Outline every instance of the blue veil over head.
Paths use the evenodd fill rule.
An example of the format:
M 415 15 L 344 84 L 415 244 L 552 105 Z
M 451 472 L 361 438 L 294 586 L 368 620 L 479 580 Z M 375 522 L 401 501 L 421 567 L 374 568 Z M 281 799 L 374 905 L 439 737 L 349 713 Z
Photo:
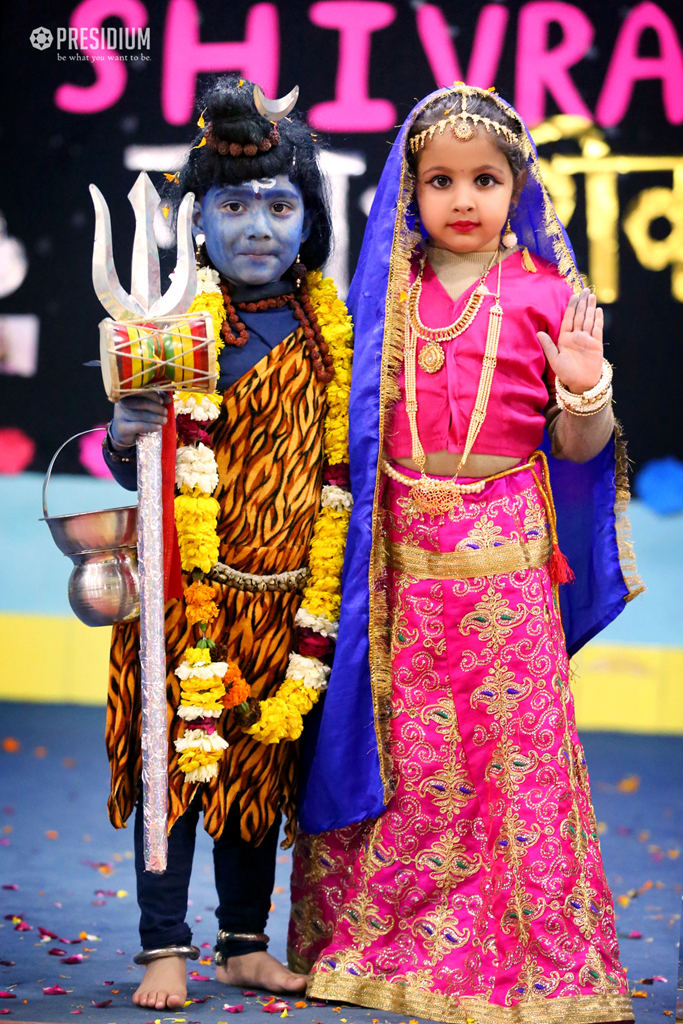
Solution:
M 542 181 L 535 147 L 521 118 L 503 99 L 487 91 L 461 85 L 433 92 L 413 108 L 393 144 L 370 211 L 361 253 L 348 301 L 355 328 L 354 367 L 349 409 L 351 485 L 355 502 L 349 528 L 342 584 L 342 610 L 333 670 L 325 697 L 308 716 L 303 738 L 298 815 L 303 831 L 317 833 L 381 814 L 394 789 L 388 747 L 388 729 L 391 711 L 391 668 L 387 637 L 387 605 L 382 583 L 385 570 L 379 508 L 380 468 L 387 412 L 398 397 L 397 375 L 402 363 L 404 318 L 402 300 L 409 285 L 411 256 L 421 237 L 415 216 L 414 179 L 407 157 L 408 136 L 415 119 L 433 101 L 455 95 L 486 95 L 513 121 L 528 173 L 510 224 L 521 245 L 553 263 L 577 292 L 582 286 L 571 245 Z M 570 656 L 611 621 L 642 587 L 636 575 L 625 520 L 628 492 L 624 455 L 617 435 L 591 462 L 580 465 L 549 458 L 560 545 L 577 577 L 575 584 L 561 588 L 563 622 Z

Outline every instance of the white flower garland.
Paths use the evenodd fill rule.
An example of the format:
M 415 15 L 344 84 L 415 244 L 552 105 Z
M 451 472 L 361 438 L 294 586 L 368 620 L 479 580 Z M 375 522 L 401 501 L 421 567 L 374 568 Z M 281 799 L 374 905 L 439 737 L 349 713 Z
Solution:
M 321 500 L 322 507 L 329 507 L 339 511 L 345 510 L 350 512 L 353 507 L 353 498 L 350 492 L 336 485 L 324 485 L 322 489 Z
M 202 395 L 198 402 L 196 394 L 183 394 L 183 392 L 176 392 L 176 396 L 174 400 L 174 407 L 176 415 L 180 415 L 185 414 L 190 416 L 193 420 L 201 422 L 212 421 L 218 418 L 220 411 L 219 407 L 206 395 Z
M 327 688 L 327 680 L 331 672 L 331 668 L 315 657 L 302 656 L 295 652 L 291 652 L 289 658 L 288 666 L 285 675 L 285 679 L 292 679 L 301 681 L 303 685 L 312 689 L 321 691 Z
M 219 480 L 218 467 L 213 451 L 200 441 L 196 446 L 182 446 L 177 449 L 176 456 L 176 485 L 179 489 L 185 485 L 191 490 L 197 485 L 203 493 L 211 495 L 217 487 Z

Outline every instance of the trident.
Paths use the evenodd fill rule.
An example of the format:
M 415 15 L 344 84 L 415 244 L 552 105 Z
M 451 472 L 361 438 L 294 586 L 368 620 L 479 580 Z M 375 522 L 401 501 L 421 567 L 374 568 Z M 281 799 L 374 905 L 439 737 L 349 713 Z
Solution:
M 155 873 L 164 873 L 167 865 L 168 763 L 163 557 L 161 462 L 161 432 L 154 432 L 137 437 L 138 527 L 138 556 L 140 587 L 140 649 L 142 716 L 142 766 L 145 869 Z M 191 224 L 194 194 L 186 194 L 180 206 L 177 221 L 177 261 L 170 288 L 161 296 L 158 251 L 153 228 L 154 218 L 160 204 L 160 197 L 146 173 L 141 172 L 128 195 L 136 221 L 132 258 L 131 293 L 126 293 L 120 283 L 114 266 L 110 213 L 104 196 L 94 184 L 90 185 L 96 218 L 92 268 L 92 275 L 95 292 L 108 313 L 116 320 L 177 315 L 187 312 L 196 293 L 197 279 Z

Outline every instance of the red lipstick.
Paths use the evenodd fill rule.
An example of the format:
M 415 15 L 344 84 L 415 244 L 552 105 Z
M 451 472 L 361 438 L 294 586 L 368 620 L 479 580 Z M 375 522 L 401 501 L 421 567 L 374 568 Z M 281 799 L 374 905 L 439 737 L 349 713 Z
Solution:
M 479 226 L 478 222 L 474 222 L 469 220 L 460 220 L 447 225 L 451 228 L 460 233 L 468 233 Z

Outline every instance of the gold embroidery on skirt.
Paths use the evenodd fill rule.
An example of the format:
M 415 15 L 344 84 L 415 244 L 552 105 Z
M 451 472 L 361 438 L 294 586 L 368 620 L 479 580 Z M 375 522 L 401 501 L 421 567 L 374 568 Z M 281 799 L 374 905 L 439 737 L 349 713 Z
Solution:
M 435 552 L 419 547 L 387 541 L 385 545 L 388 563 L 391 568 L 407 574 L 415 580 L 460 580 L 512 573 L 541 567 L 549 562 L 551 551 L 550 541 L 547 536 L 527 542 L 512 542 L 478 550 L 446 552 Z
M 338 970 L 322 972 L 317 970 L 307 989 L 308 997 L 343 1001 L 397 1013 L 420 1016 L 447 1024 L 467 1024 L 468 1019 L 474 1018 L 478 1024 L 592 1024 L 596 1021 L 615 1022 L 634 1019 L 630 996 L 626 994 L 612 994 L 572 997 L 563 996 L 508 1007 L 492 1004 L 484 999 L 461 997 L 459 1003 L 445 995 L 377 977 L 353 977 Z

